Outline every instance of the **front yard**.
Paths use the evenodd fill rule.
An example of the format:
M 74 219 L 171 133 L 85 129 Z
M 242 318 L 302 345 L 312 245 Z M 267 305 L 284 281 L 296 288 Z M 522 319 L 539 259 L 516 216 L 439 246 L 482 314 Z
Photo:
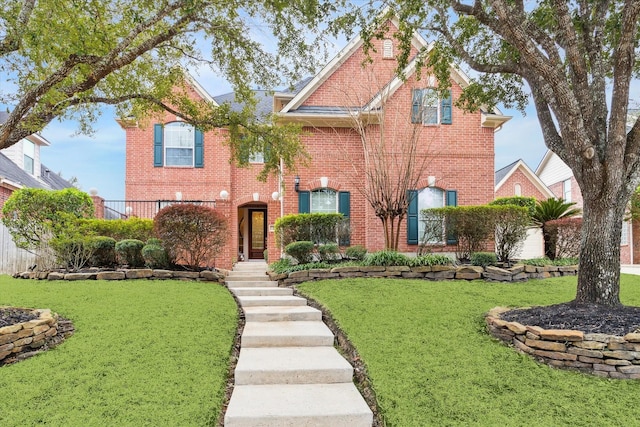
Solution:
M 55 426 L 199 426 L 216 425 L 224 399 L 231 350 L 237 326 L 237 309 L 233 298 L 222 286 L 209 282 L 154 281 L 87 281 L 77 282 L 18 280 L 0 275 L 0 304 L 36 308 L 49 308 L 74 322 L 76 333 L 58 347 L 21 362 L 0 368 L 0 423 L 3 427 L 45 424 Z
M 544 305 L 569 301 L 575 296 L 576 277 L 564 277 L 552 279 L 508 284 L 479 281 L 458 281 L 436 282 L 409 280 L 371 279 L 349 279 L 301 283 L 299 289 L 328 308 L 336 321 L 354 344 L 367 367 L 386 425 L 403 427 L 432 425 L 525 426 L 606 426 L 633 425 L 640 417 L 640 406 L 636 403 L 640 391 L 640 381 L 607 380 L 578 373 L 557 370 L 539 364 L 490 338 L 485 331 L 483 316 L 491 307 Z M 629 305 L 640 305 L 640 277 L 623 275 L 621 289 L 622 302 Z

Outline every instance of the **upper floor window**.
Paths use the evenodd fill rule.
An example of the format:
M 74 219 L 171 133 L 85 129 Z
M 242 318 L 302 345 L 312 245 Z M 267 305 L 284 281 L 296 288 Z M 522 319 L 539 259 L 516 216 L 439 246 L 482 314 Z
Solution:
M 514 190 L 515 196 L 521 196 L 522 194 L 521 184 L 517 183 L 514 186 Z
M 446 98 L 439 99 L 437 89 L 433 88 L 426 88 L 424 89 L 414 89 L 412 92 L 412 100 L 411 123 L 421 123 L 424 125 L 452 124 L 452 105 L 451 90 Z
M 157 124 L 154 127 L 154 167 L 169 166 L 195 167 L 199 168 L 203 167 L 204 148 L 203 144 L 204 138 L 202 132 L 191 125 L 183 122 L 173 122 L 165 125 Z
M 568 180 L 563 181 L 563 200 L 566 202 L 572 202 L 571 187 L 571 179 L 566 179 Z
M 194 154 L 194 145 L 195 137 L 194 132 L 195 128 L 191 125 L 181 122 L 175 122 L 165 125 L 164 132 L 165 156 L 165 166 L 193 166 Z
M 311 201 L 310 208 L 311 213 L 334 213 L 338 212 L 337 193 L 335 190 L 329 189 L 320 189 L 311 191 Z
M 256 153 L 252 153 L 249 157 L 249 162 L 252 163 L 264 163 L 264 159 L 265 157 L 263 152 L 258 152 Z
M 35 144 L 27 139 L 22 140 L 23 148 L 23 169 L 32 175 L 34 175 L 35 153 Z

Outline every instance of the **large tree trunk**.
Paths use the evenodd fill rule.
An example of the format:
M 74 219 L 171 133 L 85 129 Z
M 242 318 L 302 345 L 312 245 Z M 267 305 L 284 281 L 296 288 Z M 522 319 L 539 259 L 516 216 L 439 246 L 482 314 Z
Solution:
M 620 305 L 619 291 L 620 269 L 620 252 L 621 230 L 624 213 L 624 203 L 611 203 L 611 197 L 592 200 L 584 199 L 583 211 L 582 236 L 581 244 L 580 263 L 577 292 L 575 303 L 593 303 L 612 306 Z

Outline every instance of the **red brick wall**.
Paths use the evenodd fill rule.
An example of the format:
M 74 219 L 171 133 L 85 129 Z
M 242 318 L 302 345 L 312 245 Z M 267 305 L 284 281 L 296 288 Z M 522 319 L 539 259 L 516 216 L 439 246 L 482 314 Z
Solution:
M 547 196 L 540 191 L 531 181 L 528 176 L 523 173 L 520 169 L 517 169 L 502 185 L 496 192 L 494 197 L 512 197 L 517 195 L 515 191 L 515 185 L 519 184 L 521 188 L 521 196 L 526 197 L 533 197 L 537 200 L 546 200 Z
M 12 190 L 2 187 L 0 187 L 0 217 L 1 215 L 1 210 L 3 206 L 6 201 L 10 196 L 12 194 Z
M 583 204 L 583 200 L 580 188 L 575 177 L 571 177 L 571 201 L 576 203 L 576 207 L 582 208 Z M 547 186 L 554 194 L 558 198 L 563 198 L 563 181 Z
M 238 253 L 238 208 L 253 204 L 253 193 L 259 193 L 259 201 L 268 209 L 268 224 L 272 225 L 280 215 L 280 203 L 272 200 L 270 195 L 279 189 L 275 178 L 261 184 L 255 178 L 260 165 L 239 169 L 230 165 L 228 148 L 223 144 L 226 131 L 220 130 L 206 133 L 204 143 L 204 168 L 153 167 L 153 127 L 151 122 L 146 128 L 127 128 L 126 171 L 126 199 L 131 200 L 143 200 L 174 199 L 177 191 L 182 192 L 182 199 L 218 200 L 220 191 L 225 190 L 231 194 L 228 202 L 218 202 L 218 208 L 224 211 L 230 221 L 230 233 L 228 249 L 220 258 L 219 266 L 229 266 Z M 420 134 L 418 157 L 426 159 L 421 181 L 417 189 L 427 187 L 429 175 L 436 177 L 436 186 L 448 190 L 457 190 L 459 205 L 485 204 L 494 199 L 494 130 L 480 126 L 481 113 L 466 114 L 454 106 L 451 125 L 419 126 Z M 351 245 L 363 244 L 371 251 L 382 249 L 384 244 L 383 232 L 380 221 L 359 190 L 367 183 L 363 176 L 364 154 L 360 138 L 351 128 L 305 128 L 304 143 L 313 160 L 308 166 L 287 172 L 284 178 L 285 189 L 282 200 L 284 214 L 298 213 L 298 196 L 294 190 L 294 176 L 299 174 L 301 181 L 300 190 L 312 190 L 320 187 L 320 177 L 329 177 L 329 189 L 351 192 Z M 379 54 L 374 54 L 374 67 L 362 70 L 363 52 L 356 52 L 305 101 L 305 105 L 340 106 L 358 104 L 351 100 L 369 100 L 388 82 L 396 65 L 395 60 L 382 60 Z M 418 81 L 411 75 L 387 103 L 383 125 L 371 127 L 371 134 L 383 133 L 388 141 L 406 136 L 398 129 L 404 129 L 410 120 L 411 106 L 411 89 L 429 86 L 424 80 Z M 407 245 L 406 220 L 401 225 L 400 251 L 415 251 L 418 247 Z M 269 259 L 273 261 L 280 255 L 272 232 L 268 232 Z M 452 91 L 454 99 L 460 95 L 462 89 L 452 81 Z M 167 123 L 176 119 L 167 114 L 162 121 Z

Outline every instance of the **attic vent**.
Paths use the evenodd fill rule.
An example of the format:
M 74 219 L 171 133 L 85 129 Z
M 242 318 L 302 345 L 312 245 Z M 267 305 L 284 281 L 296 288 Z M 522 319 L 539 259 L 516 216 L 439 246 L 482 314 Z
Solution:
M 384 39 L 383 42 L 383 55 L 382 55 L 384 59 L 392 59 L 393 57 L 393 43 L 391 39 Z

